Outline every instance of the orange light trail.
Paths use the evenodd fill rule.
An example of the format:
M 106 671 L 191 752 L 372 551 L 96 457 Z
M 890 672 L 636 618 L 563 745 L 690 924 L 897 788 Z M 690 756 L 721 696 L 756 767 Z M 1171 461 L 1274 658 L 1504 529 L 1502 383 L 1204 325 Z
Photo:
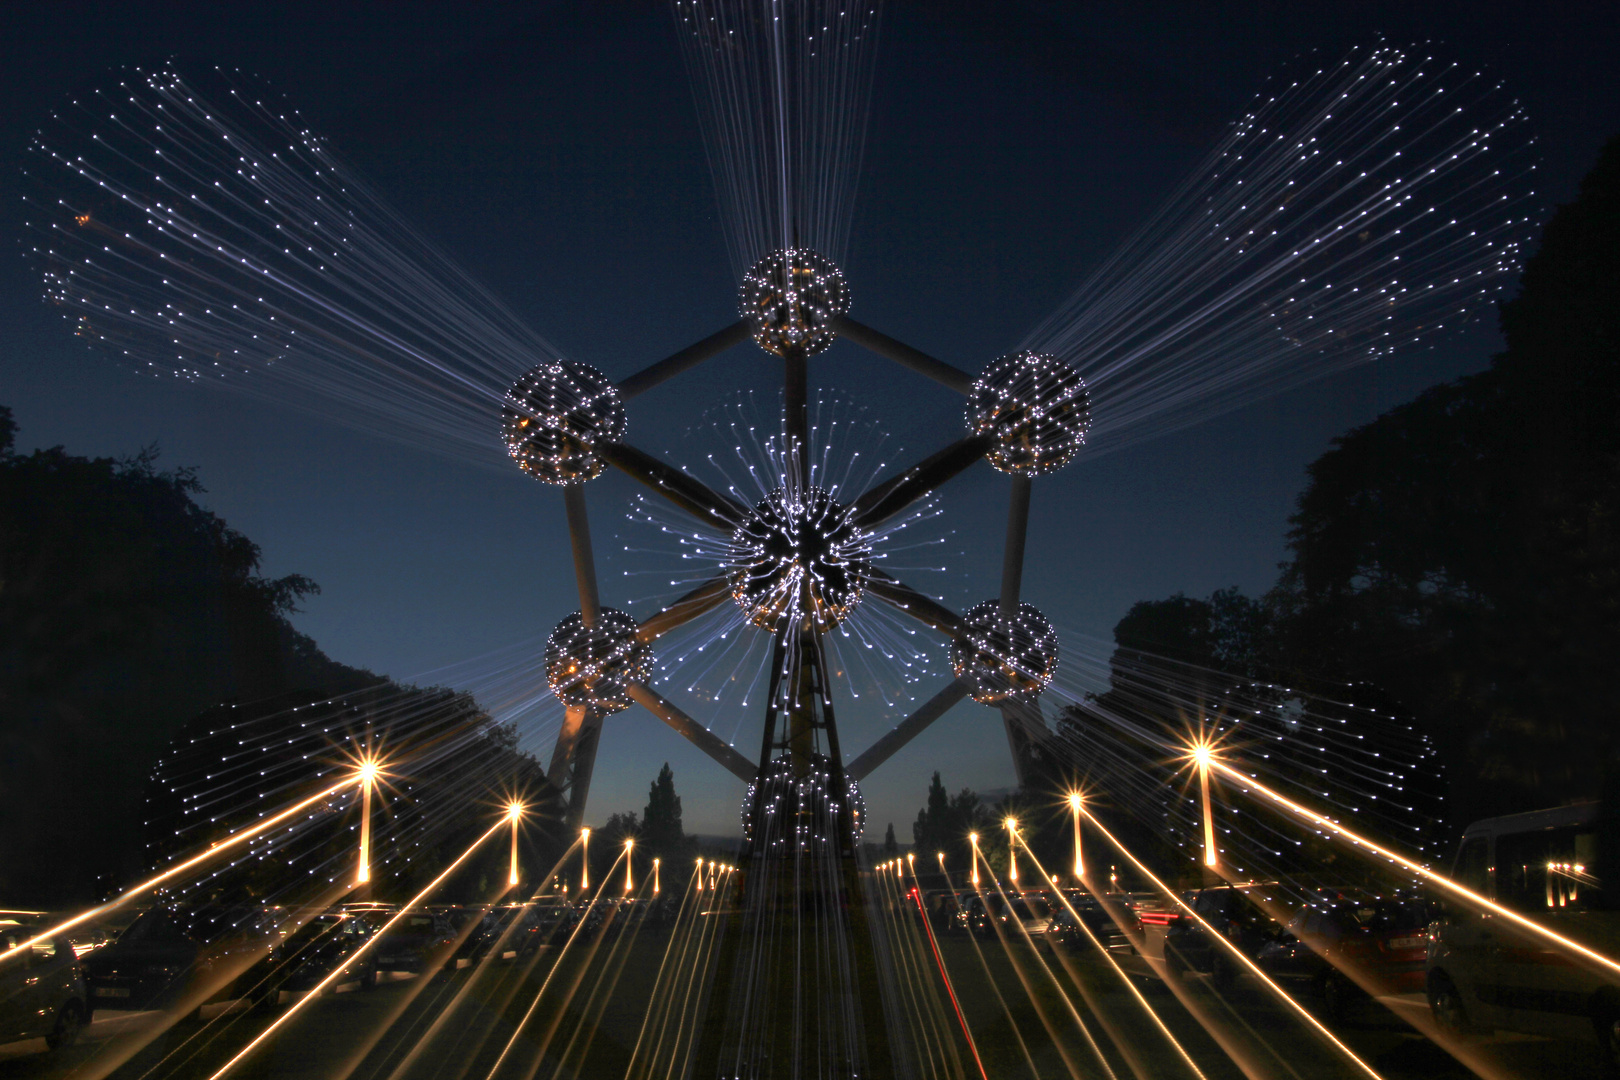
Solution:
M 913 854 L 908 855 L 913 879 L 916 884 L 912 894 L 916 904 L 940 973 L 970 1051 L 983 1080 L 988 1080 L 987 1073 L 963 1014 L 941 956 L 933 930 L 922 901 L 920 880 L 916 877 Z M 943 866 L 943 854 L 939 858 Z
M 1449 890 L 1468 901 L 1524 929 L 1573 952 L 1616 973 L 1620 973 L 1620 963 L 1542 926 L 1490 900 L 1478 893 L 1389 849 L 1385 848 L 1298 804 L 1220 761 L 1213 761 L 1212 766 L 1244 785 L 1252 788 L 1283 807 L 1347 840 L 1397 864 L 1431 882 Z
M 1160 1032 L 1172 1046 L 1198 1080 L 1208 1080 L 1199 1068 L 1188 1052 L 1174 1036 L 1131 979 L 1083 921 L 1062 891 L 1054 890 L 1058 899 L 1078 927 L 1108 963 Z M 1044 872 L 1038 858 L 1025 842 L 1020 840 L 1031 860 Z M 1071 796 L 1071 806 L 1076 807 L 1078 820 L 1078 796 Z
M 1187 916 L 1197 923 L 1205 933 L 1265 984 L 1298 1015 L 1369 1076 L 1377 1080 L 1385 1080 L 1382 1076 L 1323 1025 L 1303 1006 L 1271 979 L 1222 933 L 1214 928 L 1195 912 L 1179 895 L 1156 876 L 1121 844 L 1089 811 L 1082 811 L 1085 816 L 1138 871 L 1149 880 Z
M 359 886 L 370 882 L 369 856 L 372 793 L 379 770 L 375 761 L 368 759 L 361 763 L 359 774 L 359 781 L 362 793 L 362 814 L 356 882 Z
M 212 856 L 270 829 L 312 805 L 350 786 L 354 780 L 345 781 L 316 794 L 253 826 L 212 845 L 208 849 L 148 880 L 130 888 L 115 899 L 56 925 L 0 954 L 0 961 L 95 917 L 111 912 L 130 900 L 168 881 L 203 862 Z
M 1081 824 L 1080 823 L 1083 798 L 1079 792 L 1072 792 L 1068 798 L 1069 805 L 1072 811 L 1073 821 L 1074 871 L 1075 878 L 1083 880 L 1085 873 L 1082 846 Z
M 504 817 L 478 838 L 452 863 L 405 905 L 378 931 L 370 936 L 351 956 L 355 960 L 362 956 L 384 937 L 396 922 L 403 918 L 452 873 L 479 847 L 507 823 Z M 317 999 L 325 988 L 343 976 L 352 964 L 346 964 L 337 968 L 296 1001 L 268 1027 L 239 1051 L 216 1072 L 208 1080 L 218 1080 L 294 1016 L 307 1004 Z
M 519 829 L 524 811 L 524 805 L 514 802 L 508 805 L 508 814 L 512 826 L 509 876 L 509 886 L 516 886 L 519 882 Z

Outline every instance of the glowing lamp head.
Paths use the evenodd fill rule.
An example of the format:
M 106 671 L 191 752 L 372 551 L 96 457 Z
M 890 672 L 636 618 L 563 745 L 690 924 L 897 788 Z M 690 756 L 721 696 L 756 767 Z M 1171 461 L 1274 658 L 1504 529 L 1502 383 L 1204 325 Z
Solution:
M 518 820 L 523 816 L 524 810 L 523 804 L 516 802 L 512 802 L 508 804 L 507 813 L 508 818 L 514 821 Z
M 1078 811 L 1081 809 L 1083 800 L 1081 794 L 1077 792 L 1071 792 L 1068 797 L 1068 804 L 1072 811 Z
M 545 663 L 549 688 L 565 706 L 589 706 L 603 713 L 619 712 L 630 707 L 629 683 L 646 681 L 652 674 L 653 654 L 650 646 L 638 638 L 637 620 L 617 609 L 602 608 L 593 626 L 586 627 L 582 613 L 576 612 L 563 619 L 554 629 L 545 646 Z
M 633 848 L 633 844 L 634 842 L 633 838 L 626 838 L 624 845 L 625 849 L 628 851 Z
M 969 682 L 971 695 L 977 703 L 989 705 L 1009 700 L 1031 698 L 1043 692 L 1053 679 L 1059 659 L 1058 638 L 1046 617 L 1032 605 L 1022 603 L 1011 617 L 1002 616 L 999 600 L 988 600 L 970 608 L 963 618 L 963 631 L 951 642 L 950 655 L 954 673 Z
M 848 510 L 820 488 L 811 487 L 794 493 L 779 487 L 759 502 L 732 536 L 732 554 L 725 565 L 733 598 L 753 626 L 773 631 L 796 620 L 803 632 L 827 632 L 847 618 L 862 598 L 872 558 L 871 537 L 852 522 Z
M 1026 351 L 998 358 L 981 373 L 970 390 L 966 416 L 968 427 L 974 434 L 991 436 L 993 443 L 986 457 L 997 470 L 1016 475 L 1034 476 L 1054 471 L 1072 460 L 1084 444 L 1091 424 L 1089 391 L 1075 367 L 1051 355 Z
M 969 837 L 971 845 L 977 846 L 978 842 L 978 835 L 975 831 L 974 833 L 970 833 Z
M 368 759 L 360 764 L 358 772 L 360 783 L 369 786 L 375 783 L 380 773 L 380 767 L 376 761 Z
M 850 293 L 841 271 L 828 258 L 808 249 L 784 249 L 765 256 L 748 271 L 739 288 L 739 314 L 752 327 L 754 340 L 766 351 L 781 356 L 795 349 L 810 355 L 826 350 L 836 338 L 835 325 L 849 311 Z
M 1004 819 L 1004 826 L 1011 832 L 1016 830 L 1017 826 L 1017 820 L 1013 817 L 1010 816 Z
M 1191 756 L 1200 769 L 1208 769 L 1213 760 L 1213 752 L 1207 744 L 1200 744 L 1193 747 Z
M 581 829 L 581 836 L 583 840 L 588 840 L 591 830 L 588 826 Z
M 627 425 L 624 407 L 617 386 L 591 366 L 564 359 L 538 365 L 516 381 L 506 394 L 501 413 L 501 435 L 510 455 L 524 472 L 537 479 L 555 485 L 579 484 L 597 477 L 605 466 L 597 447 L 623 440 Z

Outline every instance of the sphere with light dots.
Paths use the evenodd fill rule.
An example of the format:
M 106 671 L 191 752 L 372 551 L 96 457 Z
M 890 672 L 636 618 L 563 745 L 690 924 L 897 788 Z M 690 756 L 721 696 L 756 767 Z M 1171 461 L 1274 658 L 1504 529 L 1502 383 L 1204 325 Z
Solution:
M 653 657 L 651 647 L 637 638 L 638 624 L 630 615 L 616 609 L 602 608 L 593 626 L 587 627 L 580 612 L 569 615 L 558 624 L 547 641 L 544 654 L 548 685 L 555 696 L 567 707 L 589 706 L 607 714 L 629 708 L 628 684 L 647 681 L 652 675 Z
M 501 434 L 509 454 L 526 474 L 548 483 L 562 485 L 582 483 L 599 476 L 605 465 L 597 450 L 598 446 L 623 440 L 628 422 L 617 386 L 588 364 L 559 359 L 538 365 L 516 381 L 506 394 L 501 413 Z
M 869 535 L 854 523 L 848 510 L 823 489 L 811 487 L 794 491 L 778 487 L 754 507 L 747 520 L 735 529 L 726 566 L 732 596 L 753 626 L 774 631 L 790 620 L 799 619 L 801 632 L 825 632 L 845 620 L 862 598 L 873 552 Z
M 820 754 L 812 754 L 804 776 L 797 776 L 788 758 L 773 759 L 764 772 L 764 792 L 757 802 L 765 825 L 766 851 L 808 850 L 832 839 L 836 808 L 831 798 L 832 772 L 829 758 Z M 863 834 L 866 809 L 858 783 L 846 775 L 847 791 L 845 803 L 849 811 L 854 838 L 858 844 Z M 745 839 L 754 842 L 754 811 L 760 779 L 756 778 L 746 788 L 741 813 Z
M 1024 602 L 1010 618 L 1002 616 L 999 601 L 992 599 L 972 607 L 964 616 L 965 629 L 952 643 L 950 653 L 954 674 L 968 681 L 973 700 L 988 705 L 1039 695 L 1051 683 L 1060 655 L 1057 635 L 1042 612 Z
M 966 411 L 967 427 L 975 434 L 992 436 L 994 442 L 986 457 L 997 470 L 1017 475 L 1034 476 L 1052 472 L 1070 462 L 1084 445 L 1091 425 L 1090 393 L 1076 368 L 1052 355 L 1025 351 L 997 358 L 977 377 L 970 391 Z
M 850 293 L 843 274 L 828 258 L 808 249 L 784 249 L 769 254 L 754 265 L 744 277 L 739 290 L 739 315 L 752 326 L 754 339 L 765 351 L 781 356 L 796 348 L 811 356 L 827 349 L 836 338 L 835 325 L 849 311 Z

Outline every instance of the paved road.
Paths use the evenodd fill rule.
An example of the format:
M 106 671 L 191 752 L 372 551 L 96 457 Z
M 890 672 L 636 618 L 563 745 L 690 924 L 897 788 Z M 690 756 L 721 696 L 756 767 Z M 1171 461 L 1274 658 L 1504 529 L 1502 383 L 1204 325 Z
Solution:
M 485 1080 L 552 965 L 549 949 L 533 955 L 426 979 L 404 977 L 363 992 L 352 986 L 310 1003 L 232 1073 L 232 1080 Z M 972 941 L 956 935 L 939 942 L 948 970 L 991 1077 L 1106 1077 L 1069 1010 L 1071 1003 L 1121 1080 L 1192 1077 L 1134 997 L 1102 963 L 1080 956 L 1044 969 L 1027 951 L 1011 955 L 992 939 L 975 952 Z M 668 934 L 648 929 L 609 963 L 608 949 L 564 963 L 513 1049 L 514 1075 L 522 1076 L 546 1046 L 538 1077 L 565 1076 L 623 1076 Z M 229 1058 L 286 1013 L 215 1005 L 199 1018 L 164 1027 L 160 1013 L 100 1014 L 78 1046 L 61 1055 L 46 1054 L 41 1040 L 0 1048 L 0 1079 L 123 1080 L 208 1080 Z M 1248 1058 L 1255 1075 L 1270 1080 L 1322 1080 L 1365 1075 L 1251 981 L 1218 995 L 1202 976 L 1186 979 L 1189 1003 L 1206 1012 L 1229 1046 Z M 1387 1080 L 1463 1080 L 1476 1074 L 1412 1028 L 1427 1011 L 1416 998 L 1367 1004 L 1331 1029 Z M 1605 1074 L 1596 1048 L 1514 1036 L 1473 1039 L 1463 1050 L 1490 1080 L 1597 1080 Z M 1241 1080 L 1244 1074 L 1174 994 L 1146 985 L 1145 998 L 1212 1080 Z M 919 1029 L 917 1057 L 962 1060 L 971 1076 L 953 1015 L 942 1010 Z M 910 978 L 935 981 L 907 992 L 944 1001 L 931 956 L 921 956 Z M 454 1000 L 453 1021 L 432 1028 Z

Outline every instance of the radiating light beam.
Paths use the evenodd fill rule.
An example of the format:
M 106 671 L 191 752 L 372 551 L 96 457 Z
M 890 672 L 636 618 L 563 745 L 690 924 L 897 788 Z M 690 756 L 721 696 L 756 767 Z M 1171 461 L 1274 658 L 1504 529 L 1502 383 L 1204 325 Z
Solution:
M 1373 842 L 1287 798 L 1223 762 L 1213 761 L 1211 767 L 1222 772 L 1245 787 L 1250 787 L 1288 810 L 1350 842 L 1391 861 L 1407 870 L 1512 923 L 1518 928 L 1523 929 L 1620 975 L 1620 962 L 1552 931 L 1490 900 L 1478 893 L 1393 851 Z
M 1078 927 L 1118 975 L 1125 986 L 1198 1080 L 1208 1080 L 1181 1043 L 1174 1036 L 1131 979 L 1123 970 L 1077 913 L 1061 889 L 1054 889 L 1055 895 Z M 1038 858 L 1025 842 L 1020 840 L 1031 860 L 1044 872 Z M 1080 796 L 1076 794 L 1070 798 L 1070 806 L 1078 808 Z
M 1082 838 L 1080 821 L 1083 798 L 1080 792 L 1072 792 L 1067 799 L 1072 812 L 1073 826 L 1074 876 L 1079 880 L 1083 880 L 1085 872 L 1082 848 Z
M 1155 875 L 1133 855 L 1088 811 L 1082 810 L 1086 818 L 1141 874 L 1149 880 L 1187 916 L 1197 923 L 1208 936 L 1273 991 L 1276 996 L 1340 1051 L 1361 1070 L 1374 1080 L 1385 1080 L 1382 1076 L 1322 1024 L 1303 1006 L 1271 979 L 1233 943 L 1227 937 L 1204 920 L 1173 890 Z
M 216 843 L 197 855 L 127 890 L 112 901 L 84 912 L 54 926 L 0 954 L 0 962 L 23 950 L 28 949 L 86 921 L 111 912 L 135 897 L 147 892 L 205 861 L 210 857 L 279 825 L 288 818 L 351 785 L 353 780 L 346 781 L 328 788 L 222 841 Z
M 912 877 L 917 886 L 912 894 L 915 901 L 941 976 L 969 1049 L 983 1080 L 988 1080 L 987 1073 L 947 972 L 929 919 L 922 901 L 920 880 L 916 876 L 914 865 L 914 853 L 907 855 L 911 865 Z M 943 870 L 943 853 L 938 857 Z
M 351 956 L 351 960 L 357 960 L 387 935 L 388 931 L 418 905 L 485 842 L 507 823 L 503 817 L 478 838 L 453 862 L 407 903 L 378 931 L 370 936 Z M 293 1004 L 262 1032 L 239 1051 L 208 1079 L 219 1080 L 237 1064 L 251 1054 L 257 1047 L 296 1015 L 304 1006 L 317 999 L 325 988 L 340 978 L 352 967 L 351 963 L 336 968 Z

